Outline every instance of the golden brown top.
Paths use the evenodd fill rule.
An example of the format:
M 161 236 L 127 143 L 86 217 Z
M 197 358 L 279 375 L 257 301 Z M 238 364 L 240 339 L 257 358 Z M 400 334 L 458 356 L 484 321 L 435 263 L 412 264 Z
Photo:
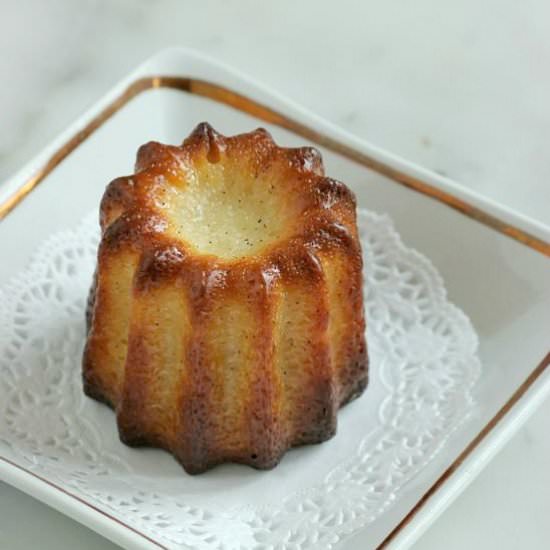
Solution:
M 138 247 L 154 249 L 155 263 L 164 265 L 166 269 L 190 257 L 225 267 L 260 262 L 283 270 L 292 255 L 297 262 L 319 249 L 328 250 L 334 244 L 347 245 L 357 241 L 355 222 L 355 197 L 344 184 L 324 176 L 324 170 L 320 153 L 312 147 L 290 148 L 278 147 L 265 129 L 229 137 L 218 134 L 208 123 L 201 123 L 179 147 L 150 142 L 138 150 L 135 175 L 116 179 L 109 184 L 101 203 L 101 223 L 105 246 L 118 246 L 122 241 Z

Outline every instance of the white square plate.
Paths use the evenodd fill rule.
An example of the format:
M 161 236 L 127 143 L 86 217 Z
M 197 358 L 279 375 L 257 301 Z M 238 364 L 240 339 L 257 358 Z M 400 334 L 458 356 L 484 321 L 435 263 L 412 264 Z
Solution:
M 409 545 L 479 471 L 550 390 L 550 260 L 550 231 L 454 185 L 449 181 L 403 161 L 349 135 L 249 79 L 198 54 L 178 49 L 165 51 L 145 63 L 104 98 L 0 190 L 0 286 L 24 269 L 34 251 L 46 236 L 74 227 L 98 203 L 105 185 L 112 177 L 131 172 L 131 162 L 139 145 L 152 139 L 177 144 L 197 123 L 206 120 L 225 134 L 266 126 L 280 143 L 295 145 L 311 142 L 322 150 L 328 174 L 349 184 L 355 192 L 360 206 L 389 215 L 406 244 L 425 254 L 444 278 L 450 299 L 469 315 L 480 339 L 479 354 L 484 369 L 473 391 L 475 408 L 465 422 L 450 434 L 443 448 L 400 488 L 398 497 L 367 523 L 361 521 L 330 543 L 340 548 L 403 548 Z M 159 510 L 158 529 L 143 532 L 118 504 L 101 502 L 60 484 L 38 467 L 21 460 L 12 445 L 0 442 L 0 477 L 122 545 L 134 548 L 177 547 L 162 536 L 163 510 Z M 315 547 L 315 542 L 280 538 L 278 546 L 298 548 Z M 263 474 L 236 471 L 233 482 L 255 482 Z M 280 469 L 270 483 L 277 499 L 276 483 L 284 481 L 285 469 Z M 113 430 L 113 415 L 104 407 L 106 430 Z M 222 506 L 231 488 L 226 487 L 215 496 Z M 249 544 L 235 532 L 231 547 Z M 204 545 L 209 545 L 209 532 L 200 532 Z M 118 480 L 107 477 L 106 484 L 116 484 Z M 297 509 L 297 522 L 305 510 Z

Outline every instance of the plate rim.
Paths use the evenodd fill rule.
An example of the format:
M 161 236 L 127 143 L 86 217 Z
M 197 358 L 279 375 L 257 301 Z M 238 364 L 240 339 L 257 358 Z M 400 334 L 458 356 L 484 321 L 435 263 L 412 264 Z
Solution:
M 168 88 L 208 98 L 225 104 L 285 129 L 385 176 L 393 181 L 433 199 L 545 256 L 550 257 L 550 228 L 459 186 L 451 180 L 408 162 L 365 142 L 317 116 L 248 77 L 198 52 L 183 48 L 168 48 L 149 58 L 80 117 L 29 163 L 3 185 L 0 195 L 0 223 L 69 155 L 115 113 L 144 92 L 161 88 Z M 497 428 L 502 429 L 502 419 L 507 418 L 507 437 L 512 434 L 534 410 L 535 395 L 526 403 L 526 395 L 537 392 L 539 402 L 550 389 L 550 351 L 505 402 L 501 408 L 466 446 L 375 549 L 379 550 L 410 545 L 427 526 L 422 517 L 431 511 L 437 515 L 445 509 L 433 502 L 434 495 L 446 492 L 448 497 L 445 507 L 460 491 L 461 487 L 451 488 L 451 477 L 473 458 L 473 453 L 484 448 L 489 453 L 486 460 L 473 468 L 476 475 L 504 443 L 506 438 L 496 436 Z M 154 539 L 40 475 L 0 455 L 0 478 L 116 542 L 140 548 L 167 548 Z M 174 56 L 219 68 L 239 81 L 249 83 L 295 114 L 291 117 L 226 85 L 190 76 L 176 76 L 153 70 L 155 66 Z M 108 530 L 98 521 L 97 513 L 110 522 Z M 61 494 L 63 498 L 52 497 L 52 490 Z M 73 499 L 74 510 L 64 499 Z M 3 475 L 11 470 L 12 475 Z

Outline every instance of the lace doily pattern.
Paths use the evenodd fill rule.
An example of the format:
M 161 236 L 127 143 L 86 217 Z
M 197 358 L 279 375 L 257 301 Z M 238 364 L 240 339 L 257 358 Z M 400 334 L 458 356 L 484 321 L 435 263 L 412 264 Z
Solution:
M 389 218 L 362 210 L 357 217 L 364 253 L 365 304 L 367 312 L 371 386 L 350 413 L 359 416 L 375 390 L 380 396 L 373 426 L 357 440 L 347 456 L 304 487 L 289 487 L 288 493 L 270 506 L 246 504 L 228 507 L 218 500 L 198 498 L 196 490 L 185 493 L 185 472 L 177 472 L 181 489 L 175 494 L 171 477 L 155 478 L 152 456 L 139 460 L 117 439 L 114 413 L 84 396 L 81 386 L 80 361 L 84 340 L 84 306 L 95 262 L 98 239 L 96 215 L 89 215 L 77 228 L 54 235 L 43 243 L 26 270 L 0 289 L 0 449 L 5 448 L 12 459 L 79 496 L 169 548 L 218 549 L 273 549 L 300 550 L 335 547 L 342 539 L 375 520 L 399 498 L 402 487 L 428 463 L 468 415 L 473 406 L 471 392 L 480 371 L 475 333 L 467 317 L 447 300 L 443 281 L 427 258 L 403 245 Z M 149 459 L 153 467 L 142 469 Z

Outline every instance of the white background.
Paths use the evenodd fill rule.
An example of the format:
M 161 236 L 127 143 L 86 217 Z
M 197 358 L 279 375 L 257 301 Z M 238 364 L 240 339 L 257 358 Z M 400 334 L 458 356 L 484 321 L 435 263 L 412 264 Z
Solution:
M 0 183 L 37 152 L 116 81 L 146 57 L 166 46 L 181 45 L 196 48 L 236 67 L 366 140 L 447 176 L 472 189 L 544 223 L 550 224 L 550 3 L 540 0 L 466 0 L 453 2 L 437 0 L 369 2 L 280 1 L 269 3 L 230 0 L 193 2 L 182 0 L 0 0 L 0 77 Z M 550 524 L 547 518 L 550 505 L 550 434 L 548 427 L 550 404 L 546 404 L 471 486 L 418 542 L 414 550 L 465 549 L 541 549 L 550 547 Z M 85 550 L 113 549 L 114 545 L 26 496 L 0 483 L 0 549 L 11 550 L 77 548 Z

